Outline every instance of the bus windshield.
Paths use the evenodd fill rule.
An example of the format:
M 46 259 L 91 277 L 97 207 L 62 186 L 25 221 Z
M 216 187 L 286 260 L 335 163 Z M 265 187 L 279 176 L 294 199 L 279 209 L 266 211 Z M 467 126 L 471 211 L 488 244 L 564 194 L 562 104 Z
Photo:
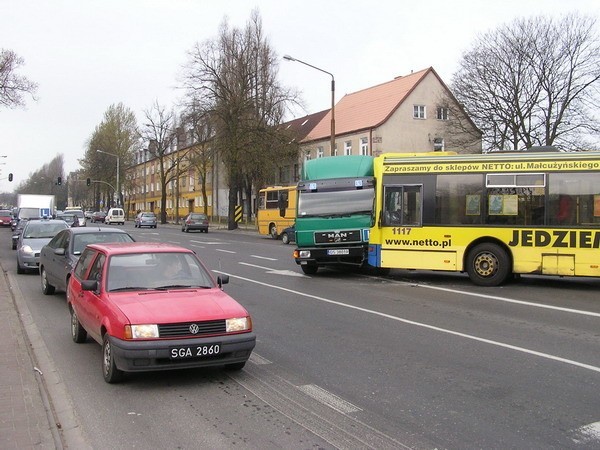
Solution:
M 299 194 L 298 207 L 298 215 L 302 217 L 317 216 L 348 215 L 362 213 L 371 213 L 373 205 L 374 190 L 370 188 L 364 189 L 355 189 L 342 191 L 338 190 L 334 191 L 302 192 Z

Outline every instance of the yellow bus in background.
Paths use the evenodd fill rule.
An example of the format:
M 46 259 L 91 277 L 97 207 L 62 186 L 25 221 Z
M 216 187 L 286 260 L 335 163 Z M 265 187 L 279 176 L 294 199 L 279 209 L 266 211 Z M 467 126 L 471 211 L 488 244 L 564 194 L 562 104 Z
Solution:
M 466 272 L 475 284 L 483 286 L 497 286 L 518 274 L 600 277 L 600 153 L 596 152 L 525 152 L 409 157 L 402 154 L 384 154 L 374 159 L 374 174 L 377 181 L 374 216 L 370 232 L 368 262 L 372 266 L 384 269 L 394 268 Z
M 272 186 L 263 188 L 259 191 L 257 217 L 258 229 L 259 234 L 270 235 L 275 239 L 279 239 L 283 230 L 295 224 L 296 210 L 297 186 L 292 186 Z

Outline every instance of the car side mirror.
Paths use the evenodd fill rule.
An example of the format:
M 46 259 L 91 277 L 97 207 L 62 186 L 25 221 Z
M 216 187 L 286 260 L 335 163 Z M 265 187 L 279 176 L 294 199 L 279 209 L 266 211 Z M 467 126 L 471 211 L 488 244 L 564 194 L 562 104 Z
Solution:
M 96 280 L 83 280 L 82 283 L 82 290 L 87 291 L 97 291 L 98 289 L 98 281 Z
M 219 275 L 217 278 L 218 287 L 222 289 L 222 286 L 229 283 L 229 275 Z
M 59 248 L 54 249 L 54 254 L 58 256 L 64 256 L 66 252 L 64 248 L 61 247 Z

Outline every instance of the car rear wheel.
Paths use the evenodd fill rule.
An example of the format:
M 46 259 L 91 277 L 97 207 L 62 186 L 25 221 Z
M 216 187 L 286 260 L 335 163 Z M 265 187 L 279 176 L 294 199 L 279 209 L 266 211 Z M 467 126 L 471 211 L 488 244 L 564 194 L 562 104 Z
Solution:
M 41 288 L 44 295 L 50 295 L 54 294 L 55 290 L 55 287 L 48 283 L 47 274 L 46 270 L 42 267 L 40 270 L 41 284 Z
M 108 333 L 106 333 L 103 338 L 102 353 L 102 369 L 104 380 L 108 383 L 115 383 L 119 381 L 123 378 L 123 372 L 116 367 Z
M 281 237 L 283 245 L 284 244 L 289 244 L 290 240 L 287 232 L 283 232 Z
M 71 334 L 72 338 L 75 343 L 82 343 L 86 341 L 87 337 L 87 332 L 83 328 L 80 323 L 77 315 L 74 309 L 71 306 Z

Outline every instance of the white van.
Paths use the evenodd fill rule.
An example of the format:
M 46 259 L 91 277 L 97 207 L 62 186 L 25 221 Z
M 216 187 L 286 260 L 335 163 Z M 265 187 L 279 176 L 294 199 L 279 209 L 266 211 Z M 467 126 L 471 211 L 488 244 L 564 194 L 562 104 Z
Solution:
M 119 224 L 119 223 L 123 225 L 125 224 L 124 212 L 122 208 L 110 208 L 104 220 L 105 224 L 112 224 L 114 223 Z

